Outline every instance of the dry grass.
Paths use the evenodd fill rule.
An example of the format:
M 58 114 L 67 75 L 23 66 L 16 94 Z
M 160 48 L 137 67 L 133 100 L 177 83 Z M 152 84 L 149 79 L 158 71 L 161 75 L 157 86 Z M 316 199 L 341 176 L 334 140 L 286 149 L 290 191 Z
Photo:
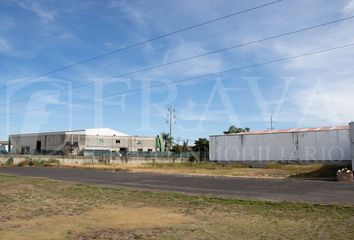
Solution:
M 317 164 L 287 164 L 271 163 L 264 165 L 266 166 L 256 168 L 246 164 L 239 164 L 235 163 L 231 164 L 227 164 L 208 162 L 203 162 L 199 163 L 158 163 L 152 164 L 130 165 L 66 165 L 70 167 L 87 168 L 112 170 L 116 171 L 147 172 L 169 174 L 180 174 L 197 175 L 216 176 L 239 177 L 266 178 L 292 178 L 290 177 L 299 178 L 324 178 L 328 179 L 330 178 L 334 179 L 335 177 L 336 170 L 344 166 L 334 165 L 328 165 L 316 163 Z
M 133 208 L 125 206 L 115 205 L 104 205 L 97 208 L 91 209 L 81 214 L 75 215 L 68 215 L 40 216 L 26 220 L 21 219 L 6 222 L 1 225 L 3 229 L 1 232 L 2 239 L 14 239 L 21 240 L 27 239 L 46 240 L 49 236 L 53 239 L 58 239 L 65 238 L 68 233 L 76 235 L 84 232 L 108 228 L 113 229 L 119 229 L 132 230 L 138 228 L 143 229 L 147 229 L 155 227 L 168 227 L 176 224 L 190 222 L 191 219 L 181 214 L 177 214 L 169 209 L 147 207 L 137 208 Z
M 157 239 L 347 239 L 351 239 L 354 233 L 354 206 L 330 206 L 238 200 L 234 199 L 224 199 L 169 193 L 155 193 L 67 183 L 37 178 L 12 177 L 0 175 L 0 239 Z

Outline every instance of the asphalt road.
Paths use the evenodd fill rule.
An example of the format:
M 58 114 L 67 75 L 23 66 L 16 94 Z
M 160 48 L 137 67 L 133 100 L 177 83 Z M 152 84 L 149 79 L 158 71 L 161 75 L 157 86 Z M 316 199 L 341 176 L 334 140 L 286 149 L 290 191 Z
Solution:
M 1 167 L 0 173 L 23 176 L 40 177 L 46 177 L 52 179 L 83 183 L 102 185 L 106 186 L 131 188 L 155 191 L 164 191 L 179 192 L 191 194 L 198 194 L 245 199 L 280 201 L 311 203 L 354 205 L 354 183 L 344 183 L 325 181 L 309 180 L 287 179 L 262 179 L 240 178 L 197 176 L 144 173 L 117 172 L 87 169 L 69 168 L 54 168 L 34 167 L 30 168 L 10 167 Z

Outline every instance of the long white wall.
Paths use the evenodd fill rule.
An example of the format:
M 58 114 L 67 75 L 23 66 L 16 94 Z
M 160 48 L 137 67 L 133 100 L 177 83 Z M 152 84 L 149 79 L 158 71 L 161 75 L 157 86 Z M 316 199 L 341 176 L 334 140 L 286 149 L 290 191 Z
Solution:
M 332 130 L 330 131 L 279 133 L 235 135 L 210 136 L 210 160 L 213 161 L 332 161 L 351 160 L 351 145 L 349 135 L 349 130 Z

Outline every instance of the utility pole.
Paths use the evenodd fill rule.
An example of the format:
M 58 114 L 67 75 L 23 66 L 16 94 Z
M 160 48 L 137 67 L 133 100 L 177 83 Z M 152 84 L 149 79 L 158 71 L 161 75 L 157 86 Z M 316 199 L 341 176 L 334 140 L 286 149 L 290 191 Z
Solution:
M 270 130 L 273 130 L 274 129 L 273 124 L 274 124 L 273 119 L 271 114 L 270 121 Z
M 172 126 L 176 123 L 175 118 L 176 120 L 176 112 L 174 107 L 173 106 L 169 106 L 171 107 L 168 107 L 167 120 L 168 125 L 169 123 L 169 136 L 170 140 L 168 144 L 169 145 L 169 149 L 173 148 L 172 147 Z

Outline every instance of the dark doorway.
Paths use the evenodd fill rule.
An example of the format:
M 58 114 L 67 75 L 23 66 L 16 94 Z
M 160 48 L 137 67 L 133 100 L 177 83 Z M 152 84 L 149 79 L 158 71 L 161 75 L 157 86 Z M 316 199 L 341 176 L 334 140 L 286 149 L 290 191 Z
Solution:
M 36 151 L 37 153 L 41 153 L 41 141 L 37 141 L 36 147 Z
M 128 152 L 128 148 L 120 148 L 120 150 L 118 150 L 122 153 L 124 153 Z

